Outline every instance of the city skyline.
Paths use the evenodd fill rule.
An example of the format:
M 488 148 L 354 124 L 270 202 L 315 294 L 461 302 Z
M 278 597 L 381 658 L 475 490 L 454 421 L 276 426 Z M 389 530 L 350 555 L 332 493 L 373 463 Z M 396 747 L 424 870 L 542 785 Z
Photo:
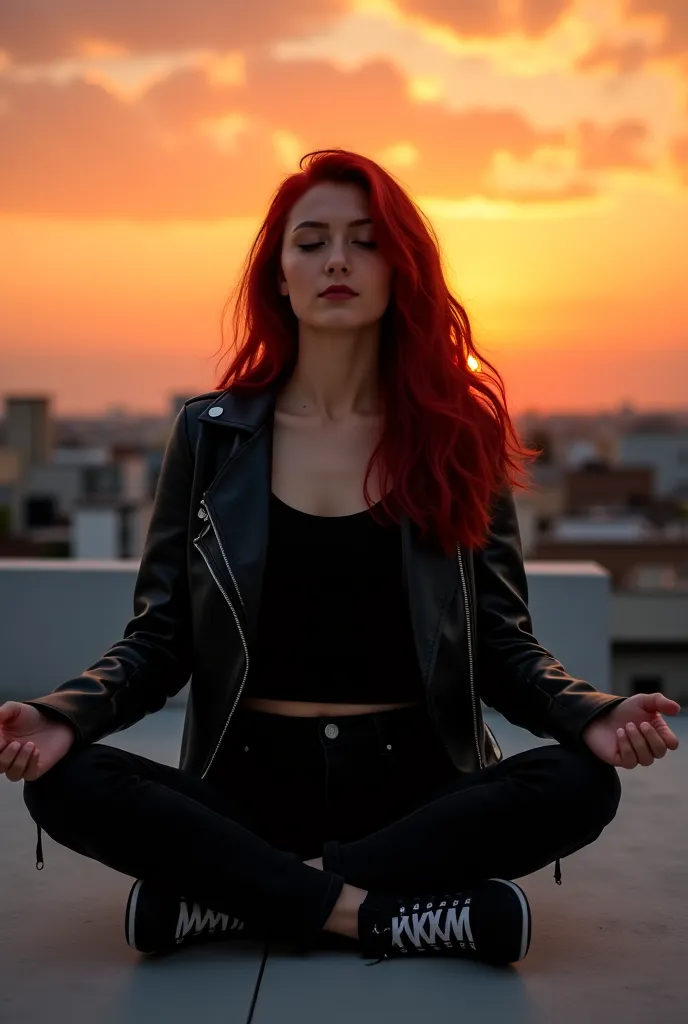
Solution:
M 36 19 L 31 2 L 8 0 L 0 14 L 0 361 L 0 382 L 5 392 L 52 394 L 57 416 L 95 415 L 114 405 L 135 413 L 165 414 L 168 394 L 211 391 L 219 375 L 220 314 L 276 186 L 308 150 L 342 145 L 377 159 L 406 185 L 438 232 L 450 287 L 467 309 L 478 349 L 504 376 L 510 410 L 595 412 L 629 402 L 640 410 L 681 407 L 688 377 L 688 304 L 684 276 L 688 213 L 688 8 L 675 0 L 544 0 L 444 5 L 431 0 L 297 0 L 288 6 L 269 0 L 247 7 L 204 0 L 171 16 L 99 0 L 50 6 Z

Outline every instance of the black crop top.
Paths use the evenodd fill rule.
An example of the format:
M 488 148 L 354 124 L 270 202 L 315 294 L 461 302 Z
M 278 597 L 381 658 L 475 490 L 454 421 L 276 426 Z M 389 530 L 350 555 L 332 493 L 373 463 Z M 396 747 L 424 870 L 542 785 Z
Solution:
M 350 703 L 392 703 L 423 699 L 423 687 L 413 641 L 408 603 L 403 585 L 400 531 L 398 526 L 377 524 L 368 510 L 342 517 L 318 517 L 290 507 L 271 495 L 269 539 L 255 647 L 243 696 L 299 701 Z

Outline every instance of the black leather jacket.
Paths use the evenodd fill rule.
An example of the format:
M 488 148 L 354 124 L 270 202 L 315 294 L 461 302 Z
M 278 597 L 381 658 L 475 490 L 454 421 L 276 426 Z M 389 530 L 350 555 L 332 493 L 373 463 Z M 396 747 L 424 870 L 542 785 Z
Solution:
M 210 392 L 189 400 L 176 418 L 164 456 L 149 529 L 134 592 L 134 614 L 120 639 L 84 673 L 59 685 L 51 694 L 25 702 L 70 721 L 77 732 L 77 744 L 90 743 L 126 728 L 160 708 L 191 679 L 179 768 L 203 778 L 212 764 L 246 681 L 255 638 L 268 531 L 274 390 L 243 397 L 228 390 Z M 481 700 L 501 712 L 510 722 L 565 744 L 579 744 L 582 729 L 595 715 L 625 698 L 604 694 L 582 679 L 575 678 L 533 637 L 518 524 L 512 495 L 508 489 L 496 501 L 488 544 L 473 554 L 460 548 L 448 557 L 434 541 L 419 540 L 417 528 L 405 517 L 402 523 L 403 565 L 416 650 L 431 716 L 448 754 L 459 770 L 469 772 L 501 760 L 501 752 L 481 713 Z

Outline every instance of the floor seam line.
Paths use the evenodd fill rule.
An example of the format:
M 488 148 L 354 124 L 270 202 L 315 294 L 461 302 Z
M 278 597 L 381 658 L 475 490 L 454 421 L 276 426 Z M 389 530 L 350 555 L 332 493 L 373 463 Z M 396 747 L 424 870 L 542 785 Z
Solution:
M 257 999 L 269 953 L 270 944 L 267 940 L 260 967 L 246 1021 L 246 1024 L 250 1024 L 253 1020 Z

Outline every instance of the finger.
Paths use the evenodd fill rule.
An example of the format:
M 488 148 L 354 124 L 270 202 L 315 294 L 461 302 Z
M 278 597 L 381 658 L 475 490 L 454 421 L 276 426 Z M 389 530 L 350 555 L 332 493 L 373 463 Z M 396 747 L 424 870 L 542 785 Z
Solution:
M 620 762 L 620 766 L 627 769 L 631 769 L 637 766 L 638 763 L 636 755 L 631 745 L 625 730 L 626 729 L 620 728 L 617 731 L 617 737 Z
M 630 722 L 626 724 L 626 731 L 632 747 L 636 754 L 639 764 L 643 766 L 647 766 L 651 765 L 654 759 L 651 751 L 643 736 L 634 723 Z
M 9 769 L 21 747 L 21 743 L 18 741 L 11 741 L 0 754 L 0 773 L 4 773 Z
M 10 744 L 11 741 L 9 737 L 3 737 L 0 733 L 0 759 L 6 749 Z
M 9 701 L 0 706 L 0 722 L 4 722 L 6 723 L 12 720 L 19 712 L 21 705 L 19 702 L 15 702 Z
M 3 729 L 3 723 L 0 722 L 0 756 L 9 745 L 13 741 L 11 737 L 10 731 Z
M 34 748 L 29 764 L 23 775 L 23 779 L 26 781 L 34 781 L 40 777 L 40 773 L 39 752 L 38 748 Z
M 640 730 L 650 750 L 655 758 L 660 758 L 665 756 L 667 752 L 667 746 L 655 727 L 648 722 L 640 722 Z
M 644 709 L 670 715 L 676 715 L 680 710 L 680 705 L 675 701 L 668 698 L 661 693 L 653 693 L 651 694 L 642 694 L 639 703 Z
M 21 747 L 7 773 L 7 778 L 11 781 L 19 781 L 22 777 L 26 769 L 35 748 L 33 742 L 27 742 Z
M 669 749 L 674 750 L 678 748 L 679 744 L 678 738 L 663 719 L 661 715 L 654 715 L 651 724 L 660 736 Z

